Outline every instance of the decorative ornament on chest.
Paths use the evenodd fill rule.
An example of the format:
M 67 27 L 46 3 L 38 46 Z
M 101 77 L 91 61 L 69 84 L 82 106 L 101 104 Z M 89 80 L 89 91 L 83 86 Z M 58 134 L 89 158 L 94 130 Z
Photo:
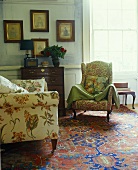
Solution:
M 54 46 L 47 47 L 42 51 L 41 52 L 44 56 L 49 57 L 51 56 L 54 67 L 59 67 L 60 63 L 60 58 L 63 58 L 63 60 L 65 55 L 67 51 L 67 50 L 61 46 L 56 45 L 52 45 Z

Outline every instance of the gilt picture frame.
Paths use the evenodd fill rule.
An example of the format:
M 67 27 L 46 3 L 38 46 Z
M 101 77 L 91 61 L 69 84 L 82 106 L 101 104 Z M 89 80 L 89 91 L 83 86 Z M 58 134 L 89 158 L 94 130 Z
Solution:
M 23 21 L 21 20 L 3 20 L 4 34 L 4 42 L 7 43 L 19 43 L 22 39 L 23 41 Z
M 43 52 L 44 48 L 49 46 L 49 39 L 32 39 L 33 41 L 34 46 L 34 50 L 32 50 L 32 56 L 35 57 L 43 57 L 43 55 L 41 53 L 42 50 Z
M 49 10 L 30 10 L 30 26 L 31 32 L 49 32 Z
M 56 36 L 57 36 L 56 38 L 57 42 L 71 42 L 75 41 L 75 21 L 73 20 L 56 20 Z

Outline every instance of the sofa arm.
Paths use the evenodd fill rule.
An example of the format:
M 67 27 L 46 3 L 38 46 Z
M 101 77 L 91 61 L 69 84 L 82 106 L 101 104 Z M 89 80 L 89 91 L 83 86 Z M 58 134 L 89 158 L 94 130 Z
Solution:
M 54 141 L 57 141 L 59 131 L 58 120 L 58 110 L 59 96 L 57 91 L 49 91 L 47 92 L 33 94 L 35 93 L 19 94 L 21 93 L 0 94 L 0 127 L 1 133 L 0 135 L 1 139 L 1 143 L 10 143 L 26 141 L 37 140 L 43 140 L 47 138 L 51 138 L 53 142 Z M 53 144 L 52 145 L 54 150 L 56 146 L 55 147 L 55 143 Z
M 0 94 L 0 108 L 2 109 L 6 108 L 5 109 L 9 107 L 35 107 L 40 106 L 44 107 L 46 105 L 53 105 L 58 106 L 59 102 L 59 95 L 57 91 L 46 91 L 48 92 L 38 93 L 14 93 L 4 94 Z

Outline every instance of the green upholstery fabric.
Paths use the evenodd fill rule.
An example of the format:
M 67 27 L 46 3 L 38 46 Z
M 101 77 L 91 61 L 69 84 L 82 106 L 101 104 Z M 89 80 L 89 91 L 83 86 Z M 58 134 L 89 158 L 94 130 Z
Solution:
M 109 63 L 101 61 L 95 61 L 86 64 L 82 63 L 81 65 L 82 77 L 81 83 L 76 85 L 72 87 L 68 97 L 67 100 L 67 108 L 70 109 L 77 110 L 75 109 L 81 110 L 79 109 L 87 110 L 104 111 L 108 111 L 108 113 L 111 113 L 112 109 L 112 105 L 115 104 L 116 108 L 119 108 L 120 104 L 118 92 L 117 92 L 115 87 L 112 83 L 112 63 Z
M 67 108 L 70 109 L 72 104 L 74 101 L 83 100 L 94 100 L 98 102 L 101 101 L 101 100 L 106 98 L 106 100 L 109 92 L 109 90 L 112 86 L 113 91 L 113 95 L 112 97 L 115 104 L 116 108 L 119 108 L 120 104 L 119 97 L 115 87 L 113 84 L 108 85 L 104 91 L 99 93 L 100 94 L 95 94 L 95 95 L 88 93 L 85 89 L 81 84 L 76 84 L 78 85 L 73 86 L 68 97 L 67 101 L 68 105 Z
M 87 92 L 81 84 L 78 84 L 72 87 L 69 95 L 67 101 L 68 105 L 67 108 L 70 109 L 73 102 L 78 100 L 85 99 L 94 99 L 94 95 L 91 94 Z

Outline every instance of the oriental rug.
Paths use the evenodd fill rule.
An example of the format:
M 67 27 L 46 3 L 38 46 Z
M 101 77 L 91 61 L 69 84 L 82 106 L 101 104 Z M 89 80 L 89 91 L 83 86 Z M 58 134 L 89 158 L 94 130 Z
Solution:
M 1 169 L 4 170 L 69 170 L 130 170 L 138 170 L 138 113 L 135 112 L 122 105 L 118 111 L 114 109 L 112 114 L 110 116 L 110 120 L 108 123 L 106 120 L 106 112 L 87 112 L 79 111 L 77 116 L 77 120 L 72 119 L 72 115 L 71 111 L 68 111 L 67 116 L 59 118 L 59 123 L 60 127 L 58 143 L 57 148 L 53 155 L 51 153 L 51 144 L 50 140 L 17 143 L 13 144 L 8 144 L 6 147 L 6 151 L 1 153 Z

